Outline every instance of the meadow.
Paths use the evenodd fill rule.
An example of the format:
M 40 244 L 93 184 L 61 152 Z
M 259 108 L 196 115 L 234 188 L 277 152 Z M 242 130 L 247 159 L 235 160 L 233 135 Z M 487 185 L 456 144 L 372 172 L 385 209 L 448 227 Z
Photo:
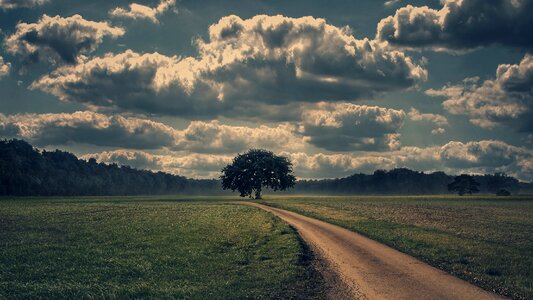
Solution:
M 224 203 L 228 199 L 220 198 L 216 201 L 204 201 L 200 198 L 166 197 L 115 197 L 79 198 L 34 198 L 0 199 L 0 299 L 35 298 L 71 299 L 108 298 L 167 298 L 216 299 L 323 298 L 323 281 L 313 266 L 311 254 L 292 228 L 273 216 L 256 208 Z
M 533 299 L 533 197 L 500 197 L 486 196 L 464 197 L 444 196 L 414 197 L 341 197 L 278 196 L 264 199 L 265 204 L 290 210 L 333 223 L 360 233 L 420 259 L 432 265 L 486 289 L 511 298 L 520 299 Z
M 236 204 L 242 197 L 220 197 L 151 196 L 136 197 L 0 198 L 0 298 L 121 298 L 260 299 L 283 298 L 320 299 L 327 296 L 327 285 L 313 263 L 313 255 L 291 227 L 272 215 L 255 208 Z M 470 197 L 437 196 L 423 197 L 331 197 L 278 195 L 267 197 L 260 202 L 294 211 L 339 225 L 379 241 L 484 288 L 514 299 L 533 299 L 533 197 Z

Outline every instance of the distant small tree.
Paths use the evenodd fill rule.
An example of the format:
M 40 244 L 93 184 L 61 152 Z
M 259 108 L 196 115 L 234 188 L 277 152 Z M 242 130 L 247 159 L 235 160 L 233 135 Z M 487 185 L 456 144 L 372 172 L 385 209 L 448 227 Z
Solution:
M 472 176 L 464 174 L 455 177 L 453 182 L 448 185 L 448 189 L 449 191 L 456 192 L 461 196 L 468 194 L 478 193 L 480 184 L 474 180 Z
M 223 168 L 221 177 L 223 190 L 230 189 L 233 191 L 238 190 L 241 197 L 252 196 L 253 193 L 256 199 L 261 199 L 261 193 L 264 186 L 276 190 L 285 190 L 294 186 L 296 179 L 293 173 L 292 164 L 288 158 L 275 155 L 270 151 L 259 149 L 252 149 L 247 152 L 239 155 L 234 158 L 232 163 Z
M 510 192 L 504 189 L 500 189 L 497 193 L 496 191 L 496 195 L 499 196 L 510 196 L 511 194 Z
M 494 193 L 498 195 L 501 191 L 505 191 L 510 194 L 512 190 L 516 191 L 519 183 L 517 179 L 513 178 L 502 172 L 498 172 L 493 175 L 486 175 L 490 178 L 487 183 L 488 191 Z

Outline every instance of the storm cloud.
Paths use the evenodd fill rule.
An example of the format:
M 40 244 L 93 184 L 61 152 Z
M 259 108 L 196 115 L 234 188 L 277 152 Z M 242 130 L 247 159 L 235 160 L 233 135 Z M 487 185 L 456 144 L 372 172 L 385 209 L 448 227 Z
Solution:
M 533 18 L 530 17 L 533 10 L 533 0 L 496 0 L 492 1 L 480 0 L 447 0 L 442 2 L 444 6 L 438 10 L 430 8 L 426 6 L 416 7 L 409 5 L 398 9 L 395 14 L 380 21 L 377 28 L 377 40 L 386 41 L 393 45 L 410 48 L 427 48 L 435 50 L 459 51 L 497 44 L 508 46 L 532 48 L 533 44 Z

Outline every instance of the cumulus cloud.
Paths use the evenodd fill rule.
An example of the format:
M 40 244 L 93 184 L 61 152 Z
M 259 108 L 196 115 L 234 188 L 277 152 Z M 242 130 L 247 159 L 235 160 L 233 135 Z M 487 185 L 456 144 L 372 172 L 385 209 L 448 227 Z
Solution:
M 300 102 L 351 100 L 370 97 L 376 93 L 410 88 L 427 78 L 427 71 L 401 52 L 382 47 L 380 43 L 366 39 L 358 40 L 345 28 L 340 28 L 327 24 L 325 20 L 311 17 L 295 18 L 263 15 L 244 20 L 236 16 L 225 17 L 209 28 L 209 40 L 197 40 L 199 57 L 171 57 L 158 54 L 138 54 L 131 51 L 115 55 L 111 54 L 85 61 L 73 66 L 64 66 L 34 82 L 32 88 L 48 92 L 65 101 L 80 102 L 90 107 L 184 116 L 213 118 L 220 115 L 249 117 L 258 115 L 257 108 Z
M 377 28 L 377 39 L 388 42 L 393 45 L 411 48 L 430 48 L 436 50 L 460 51 L 493 44 L 531 48 L 533 44 L 533 19 L 530 14 L 533 9 L 533 0 L 497 0 L 493 1 L 477 0 L 442 0 L 443 7 L 437 11 L 426 6 L 418 7 L 408 5 L 397 10 L 394 16 L 390 16 L 380 21 Z
M 437 90 L 431 89 L 425 92 L 431 96 L 438 96 L 447 98 L 443 103 L 443 107 L 452 114 L 464 114 L 469 116 L 472 123 L 485 128 L 490 128 L 502 124 L 515 128 L 522 132 L 533 132 L 533 58 L 532 54 L 526 54 L 518 65 L 503 64 L 498 66 L 495 79 L 486 80 L 480 83 L 478 77 L 465 79 L 462 84 L 449 85 Z
M 107 22 L 97 22 L 85 20 L 81 15 L 75 15 L 65 18 L 59 16 L 51 17 L 43 15 L 39 21 L 35 23 L 21 23 L 17 24 L 15 33 L 5 38 L 4 42 L 5 50 L 14 55 L 20 55 L 26 63 L 35 62 L 42 60 L 72 64 L 77 62 L 80 55 L 93 52 L 103 41 L 104 37 L 116 38 L 122 36 L 125 32 L 122 28 L 110 26 Z
M 398 130 L 402 127 L 405 116 L 404 111 L 384 108 L 375 106 L 357 105 L 349 103 L 320 103 L 313 109 L 306 109 L 302 114 L 302 122 L 300 126 L 300 133 L 306 136 L 306 140 L 310 143 L 318 147 L 333 151 L 374 150 L 388 150 L 397 148 L 399 145 L 398 136 L 399 138 Z
M 5 62 L 2 56 L 0 56 L 0 79 L 3 77 L 8 75 L 11 69 L 11 65 L 9 62 Z
M 201 154 L 196 153 L 188 154 L 180 154 L 176 153 L 172 154 L 155 155 L 143 151 L 121 150 L 116 150 L 112 151 L 105 151 L 100 153 L 88 154 L 81 157 L 83 159 L 95 158 L 98 162 L 111 163 L 116 163 L 120 165 L 126 165 L 141 169 L 149 169 L 155 171 L 162 171 L 183 176 L 195 178 L 215 178 L 219 177 L 221 169 L 232 161 L 233 156 Z
M 261 126 L 257 127 L 234 126 L 222 124 L 217 121 L 206 122 L 196 121 L 192 122 L 184 130 L 178 130 L 158 122 L 139 118 L 116 115 L 110 116 L 88 111 L 56 114 L 23 114 L 8 116 L 0 114 L 0 137 L 25 139 L 38 146 L 57 145 L 76 143 L 82 143 L 100 146 L 118 147 L 132 149 L 157 149 L 166 148 L 178 151 L 189 151 L 201 153 L 236 153 L 252 148 L 268 148 L 276 150 L 303 150 L 307 144 L 302 137 L 295 134 L 295 127 L 287 124 L 281 124 L 276 127 Z
M 439 127 L 440 128 L 436 128 L 431 131 L 432 134 L 436 135 L 441 134 L 443 134 L 447 131 L 443 128 Z
M 137 118 L 127 118 L 119 115 L 113 116 L 107 116 L 102 114 L 86 111 L 69 114 L 65 113 L 57 114 L 24 114 L 8 116 L 0 115 L 0 136 L 22 138 L 38 146 L 59 145 L 74 143 L 83 143 L 101 146 L 122 147 L 140 149 L 156 149 L 175 145 L 176 133 L 174 129 L 161 123 Z
M 405 167 L 417 170 L 434 171 L 445 171 L 450 174 L 471 173 L 484 173 L 505 172 L 522 180 L 529 181 L 533 179 L 533 151 L 522 147 L 513 146 L 500 141 L 486 140 L 485 141 L 457 142 L 450 142 L 442 146 L 438 146 L 422 148 L 418 147 L 403 147 L 394 151 L 378 152 L 362 152 L 355 154 L 338 154 L 294 152 L 279 152 L 286 156 L 293 162 L 295 173 L 299 178 L 327 178 L 347 176 L 356 173 L 372 173 L 378 169 L 390 169 L 400 167 Z M 96 158 L 99 162 L 115 163 L 177 174 L 190 177 L 215 178 L 219 176 L 221 168 L 232 161 L 232 156 L 216 154 L 208 154 L 173 152 L 156 155 L 141 151 L 121 150 L 115 150 L 81 156 L 85 159 L 92 157 Z
M 281 124 L 276 127 L 261 126 L 253 128 L 254 127 L 236 126 L 224 125 L 217 121 L 206 122 L 194 121 L 188 127 L 177 134 L 177 142 L 173 149 L 182 150 L 187 150 L 195 152 L 222 153 L 237 153 L 252 148 L 267 148 L 276 150 L 283 149 L 302 149 L 306 146 L 303 138 L 299 137 L 294 134 L 294 126 L 287 124 Z
M 100 153 L 88 154 L 79 157 L 82 159 L 89 160 L 87 159 L 94 158 L 99 162 L 108 163 L 106 164 L 115 163 L 119 165 L 128 166 L 139 169 L 148 169 L 154 171 L 161 171 L 162 169 L 159 157 L 146 152 L 140 151 L 129 150 L 119 149 L 121 150 L 105 151 Z
M 426 121 L 431 122 L 439 126 L 443 126 L 448 125 L 448 121 L 447 118 L 439 114 L 425 113 L 421 113 L 416 109 L 412 107 L 409 113 L 408 114 L 409 119 L 413 121 Z
M 128 9 L 118 7 L 110 11 L 109 14 L 113 17 L 117 17 L 135 19 L 146 19 L 154 23 L 159 23 L 158 17 L 167 11 L 175 7 L 176 0 L 162 0 L 157 7 L 153 8 L 143 5 L 135 3 L 130 4 Z
M 533 158 L 533 151 L 526 148 L 513 146 L 500 141 L 487 140 L 485 141 L 473 141 L 465 143 L 453 141 L 441 146 L 423 148 L 417 147 L 403 147 L 394 151 L 356 154 L 328 154 L 284 153 L 293 161 L 295 171 L 300 177 L 309 178 L 322 178 L 347 176 L 357 172 L 370 173 L 377 169 L 390 169 L 400 167 L 405 167 L 417 170 L 435 171 L 442 170 L 451 174 L 468 173 L 484 173 L 505 172 L 523 180 L 529 181 L 533 179 L 533 166 L 531 162 Z
M 7 10 L 21 8 L 31 8 L 33 7 L 42 5 L 50 1 L 48 0 L 0 0 L 0 8 L 4 10 Z
M 518 147 L 507 144 L 501 141 L 487 140 L 489 141 L 469 142 L 465 143 L 457 142 L 451 142 L 441 147 L 440 155 L 444 165 L 449 168 L 463 170 L 468 170 L 481 173 L 504 172 L 511 174 L 519 178 L 530 181 L 533 177 L 533 166 L 531 162 L 533 158 L 533 151 L 523 147 Z
M 31 85 L 31 89 L 40 89 L 55 95 L 61 100 L 82 103 L 89 107 L 100 107 L 119 110 L 189 116 L 193 115 L 197 117 L 203 114 L 210 115 L 214 112 L 221 110 L 222 103 L 217 100 L 217 93 L 207 84 L 197 80 L 199 73 L 196 62 L 193 58 L 181 59 L 175 56 L 169 57 L 157 53 L 151 54 L 139 54 L 129 50 L 118 55 L 110 54 L 92 59 L 75 65 L 65 65 L 36 81 Z

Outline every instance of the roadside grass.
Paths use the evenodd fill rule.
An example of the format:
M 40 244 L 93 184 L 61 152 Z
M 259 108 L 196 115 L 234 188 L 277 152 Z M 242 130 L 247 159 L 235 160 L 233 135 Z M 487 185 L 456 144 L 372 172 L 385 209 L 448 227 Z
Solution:
M 302 196 L 275 196 L 266 198 L 263 202 L 269 205 L 290 210 L 330 222 L 360 233 L 420 259 L 432 265 L 486 289 L 514 299 L 533 299 L 533 197 L 497 197 L 487 196 L 465 197 L 441 196 L 391 197 L 324 197 Z
M 263 299 L 280 298 L 303 299 L 324 298 L 323 281 L 311 265 L 310 254 L 293 229 L 277 218 L 256 208 L 223 203 L 228 197 L 136 197 L 30 198 L 0 199 L 0 298 L 12 299 L 23 298 L 88 298 L 120 298 Z M 217 201 L 199 201 L 209 199 Z

